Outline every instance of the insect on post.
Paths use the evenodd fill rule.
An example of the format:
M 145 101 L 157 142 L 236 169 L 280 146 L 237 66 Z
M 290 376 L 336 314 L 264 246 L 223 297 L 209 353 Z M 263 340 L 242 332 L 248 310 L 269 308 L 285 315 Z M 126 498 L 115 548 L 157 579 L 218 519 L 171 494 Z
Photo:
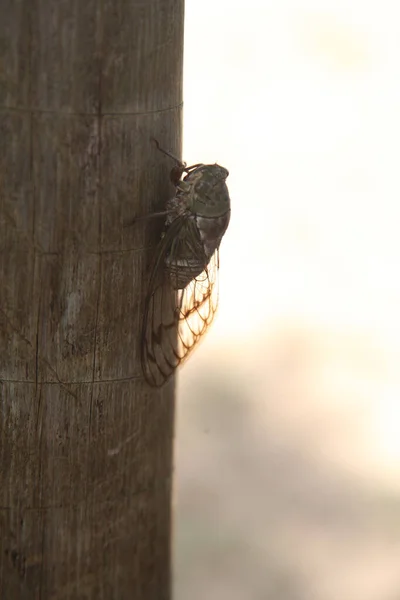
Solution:
M 160 386 L 164 384 L 195 347 L 213 320 L 218 304 L 219 247 L 230 220 L 230 199 L 226 181 L 229 171 L 218 164 L 197 164 L 188 166 L 164 149 L 153 139 L 159 151 L 171 158 L 175 164 L 171 170 L 170 178 L 176 189 L 173 197 L 166 202 L 166 210 L 134 220 L 165 217 L 165 231 L 155 252 L 145 299 L 141 337 L 141 359 L 144 376 L 151 386 Z

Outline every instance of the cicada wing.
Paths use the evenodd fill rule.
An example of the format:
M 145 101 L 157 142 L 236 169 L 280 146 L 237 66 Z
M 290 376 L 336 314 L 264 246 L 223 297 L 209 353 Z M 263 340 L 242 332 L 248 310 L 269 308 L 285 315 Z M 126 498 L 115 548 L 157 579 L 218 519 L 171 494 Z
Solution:
M 148 383 L 153 386 L 161 386 L 171 375 L 179 364 L 179 360 L 176 349 L 177 345 L 177 331 L 175 311 L 176 301 L 176 292 L 165 280 L 162 284 L 158 285 L 153 294 L 147 299 L 143 325 L 141 355 L 143 372 Z
M 177 296 L 177 302 L 179 309 L 177 313 L 178 321 L 178 349 L 181 363 L 187 357 L 207 330 L 213 320 L 218 307 L 219 291 L 218 285 L 219 263 L 219 251 L 217 249 L 211 258 L 206 268 L 187 285 L 183 290 L 179 290 Z
M 149 384 L 153 386 L 161 386 L 173 373 L 193 349 L 212 321 L 218 305 L 218 278 L 219 260 L 218 249 L 214 254 L 208 264 L 200 274 L 195 274 L 193 278 L 188 277 L 194 267 L 192 263 L 203 264 L 207 262 L 203 253 L 199 259 L 199 238 L 192 225 L 186 217 L 182 216 L 175 219 L 168 228 L 158 247 L 150 278 L 148 290 L 145 301 L 141 345 L 141 358 L 144 375 Z M 180 290 L 182 278 L 190 281 Z M 169 270 L 165 267 L 169 263 Z
M 155 251 L 155 257 L 151 270 L 147 293 L 145 297 L 141 337 L 141 360 L 143 373 L 148 383 L 153 386 L 161 386 L 171 375 L 179 364 L 176 348 L 177 344 L 176 291 L 171 284 L 166 268 L 166 261 L 174 244 L 174 240 L 184 226 L 184 221 L 180 219 L 175 219 L 168 228 Z

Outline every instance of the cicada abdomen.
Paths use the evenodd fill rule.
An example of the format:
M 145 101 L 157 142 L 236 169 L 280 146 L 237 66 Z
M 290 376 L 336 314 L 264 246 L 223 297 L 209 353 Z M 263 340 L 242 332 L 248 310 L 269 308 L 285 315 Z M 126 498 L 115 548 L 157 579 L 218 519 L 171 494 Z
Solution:
M 187 174 L 183 178 L 175 181 L 175 196 L 166 203 L 166 229 L 156 251 L 151 271 L 144 307 L 141 341 L 141 358 L 144 375 L 150 385 L 161 386 L 187 357 L 207 330 L 213 319 L 218 305 L 219 246 L 229 223 L 230 215 L 230 200 L 226 182 L 228 171 L 217 164 L 209 165 L 200 164 L 188 167 L 175 159 L 178 165 L 171 174 L 171 178 L 176 177 L 177 167 Z

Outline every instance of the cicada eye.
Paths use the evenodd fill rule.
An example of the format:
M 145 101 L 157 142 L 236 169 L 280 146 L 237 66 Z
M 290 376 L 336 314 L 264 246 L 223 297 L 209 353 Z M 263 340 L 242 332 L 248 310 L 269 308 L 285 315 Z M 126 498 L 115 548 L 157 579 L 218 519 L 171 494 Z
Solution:
M 224 180 L 229 176 L 229 172 L 226 168 L 219 166 L 221 165 L 215 165 L 218 167 L 217 176 L 220 179 Z

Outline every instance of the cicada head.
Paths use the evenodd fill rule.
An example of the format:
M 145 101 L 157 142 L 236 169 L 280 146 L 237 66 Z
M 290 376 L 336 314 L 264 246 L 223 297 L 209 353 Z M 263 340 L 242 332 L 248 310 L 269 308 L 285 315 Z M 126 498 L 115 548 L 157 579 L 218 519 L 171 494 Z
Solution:
M 192 187 L 189 204 L 191 211 L 198 216 L 207 217 L 216 217 L 221 216 L 230 211 L 230 199 L 226 181 L 229 174 L 227 169 L 217 164 L 211 165 L 201 165 L 189 173 L 183 180 L 191 183 Z

